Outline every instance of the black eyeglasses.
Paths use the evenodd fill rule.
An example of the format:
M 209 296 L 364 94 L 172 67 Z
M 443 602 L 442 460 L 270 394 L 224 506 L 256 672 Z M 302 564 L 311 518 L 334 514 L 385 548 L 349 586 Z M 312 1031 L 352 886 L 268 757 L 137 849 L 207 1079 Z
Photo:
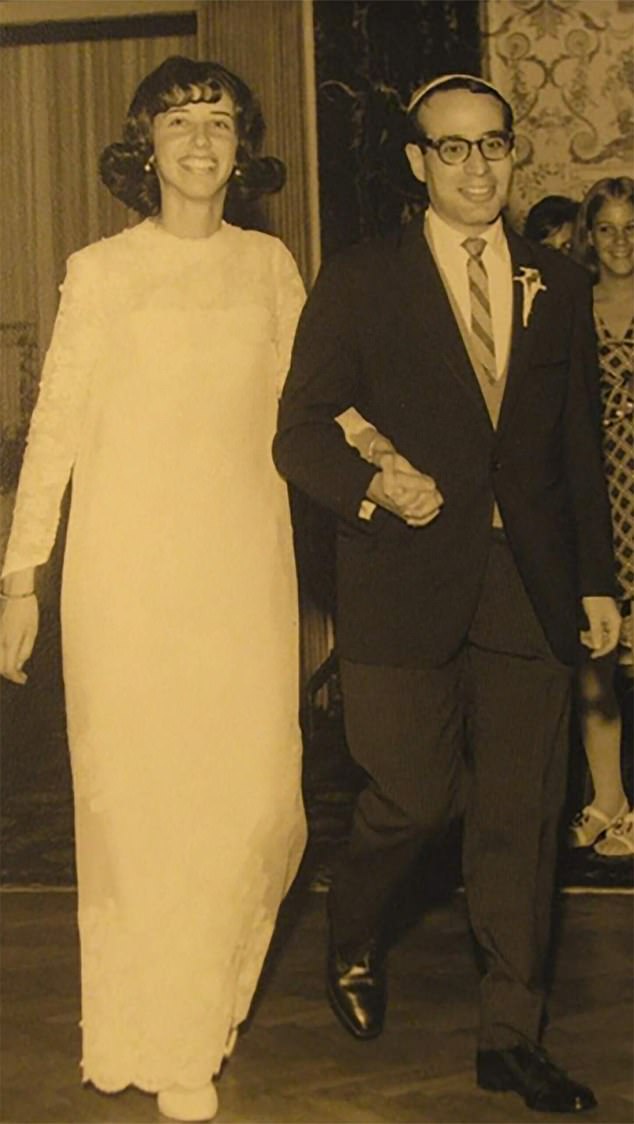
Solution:
M 494 162 L 504 159 L 512 150 L 514 143 L 514 133 L 506 131 L 497 131 L 488 133 L 476 140 L 472 141 L 459 136 L 449 136 L 434 140 L 428 137 L 422 137 L 419 143 L 422 149 L 431 148 L 436 151 L 442 162 L 448 165 L 456 165 L 464 163 L 469 157 L 473 148 L 476 147 L 480 153 L 487 161 Z

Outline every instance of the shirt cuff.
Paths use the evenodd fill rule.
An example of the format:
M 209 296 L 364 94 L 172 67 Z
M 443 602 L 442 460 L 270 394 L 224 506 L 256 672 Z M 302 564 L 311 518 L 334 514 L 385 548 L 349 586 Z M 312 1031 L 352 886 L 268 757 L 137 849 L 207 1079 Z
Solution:
M 377 505 L 368 499 L 363 499 L 359 507 L 357 514 L 359 518 L 367 521 L 371 520 L 376 510 Z

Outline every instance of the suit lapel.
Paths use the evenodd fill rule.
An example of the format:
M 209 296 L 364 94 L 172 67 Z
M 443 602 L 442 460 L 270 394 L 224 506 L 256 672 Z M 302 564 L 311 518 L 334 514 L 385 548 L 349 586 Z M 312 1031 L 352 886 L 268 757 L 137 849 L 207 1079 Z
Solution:
M 458 381 L 489 426 L 490 422 L 478 382 L 467 353 L 445 288 L 421 228 L 422 217 L 418 217 L 403 228 L 395 261 L 393 284 L 400 311 L 401 329 L 408 344 L 414 366 L 420 366 L 421 355 L 434 355 L 439 365 Z
M 434 355 L 439 365 L 458 381 L 490 430 L 492 425 L 480 387 L 464 344 L 445 288 L 421 228 L 421 215 L 402 229 L 394 261 L 393 290 L 399 307 L 401 331 L 409 349 L 414 369 L 419 366 L 422 355 Z M 510 350 L 506 385 L 497 428 L 499 432 L 506 428 L 515 410 L 528 369 L 532 350 L 540 320 L 540 303 L 546 295 L 542 292 L 537 294 L 527 325 L 523 325 L 524 286 L 517 280 L 523 267 L 537 268 L 531 244 L 507 228 L 513 280 L 513 311 Z
M 517 279 L 520 275 L 523 267 L 535 269 L 536 265 L 534 255 L 530 244 L 507 228 L 506 232 L 511 256 L 513 284 L 513 311 L 511 343 L 506 386 L 499 417 L 498 432 L 508 425 L 517 404 L 522 385 L 528 369 L 530 357 L 535 337 L 536 324 L 538 323 L 540 299 L 543 300 L 543 291 L 537 293 L 526 328 L 523 323 L 524 286 Z

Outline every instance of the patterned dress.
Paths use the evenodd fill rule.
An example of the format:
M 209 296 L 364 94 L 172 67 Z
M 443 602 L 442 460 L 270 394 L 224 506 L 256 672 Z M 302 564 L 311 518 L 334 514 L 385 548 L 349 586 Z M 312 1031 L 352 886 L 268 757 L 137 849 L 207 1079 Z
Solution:
M 603 444 L 611 508 L 618 581 L 622 599 L 631 600 L 634 596 L 634 316 L 621 340 L 614 337 L 596 309 L 595 320 L 598 338 L 603 419 Z
M 297 870 L 305 839 L 297 716 L 297 598 L 287 491 L 270 457 L 278 399 L 304 294 L 293 258 L 278 239 L 225 224 L 208 239 L 179 239 L 149 220 L 71 256 L 23 466 L 4 573 L 46 562 L 56 533 L 60 500 L 72 471 L 72 499 L 64 562 L 62 604 L 63 660 L 75 803 L 82 988 L 83 1076 L 105 1091 L 204 1085 L 218 1069 L 250 1004 L 283 895 Z

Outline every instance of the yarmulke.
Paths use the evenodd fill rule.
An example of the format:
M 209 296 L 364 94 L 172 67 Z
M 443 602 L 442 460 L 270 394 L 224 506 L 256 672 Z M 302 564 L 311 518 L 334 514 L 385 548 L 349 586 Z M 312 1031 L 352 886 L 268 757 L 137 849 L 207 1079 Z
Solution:
M 433 79 L 416 89 L 411 96 L 407 109 L 408 113 L 412 112 L 416 106 L 425 95 L 436 87 L 454 79 L 462 79 L 475 81 L 491 89 L 498 97 L 502 97 L 499 90 L 489 82 L 479 76 L 459 73 L 452 73 L 439 76 Z

